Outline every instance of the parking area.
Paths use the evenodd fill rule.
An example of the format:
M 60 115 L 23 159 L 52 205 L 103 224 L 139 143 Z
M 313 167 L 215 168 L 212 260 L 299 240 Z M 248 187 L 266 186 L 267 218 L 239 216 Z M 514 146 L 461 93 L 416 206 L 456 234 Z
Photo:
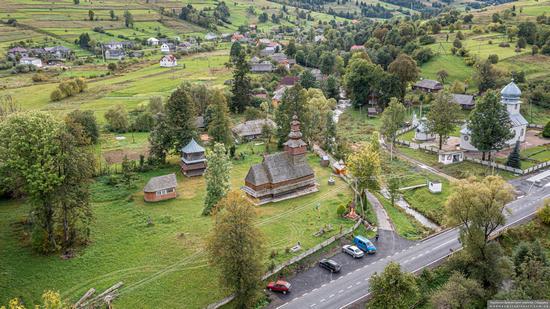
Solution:
M 281 293 L 270 292 L 272 301 L 267 308 L 276 308 L 284 303 L 302 295 L 331 281 L 343 276 L 375 261 L 394 254 L 415 244 L 416 242 L 404 239 L 400 237 L 392 231 L 379 230 L 379 240 L 370 239 L 377 248 L 377 254 L 366 255 L 362 258 L 356 259 L 347 254 L 340 252 L 333 256 L 325 256 L 331 259 L 343 266 L 339 273 L 333 273 L 320 267 L 316 264 L 305 271 L 297 274 L 290 278 L 285 278 L 292 286 L 291 292 L 285 295 Z

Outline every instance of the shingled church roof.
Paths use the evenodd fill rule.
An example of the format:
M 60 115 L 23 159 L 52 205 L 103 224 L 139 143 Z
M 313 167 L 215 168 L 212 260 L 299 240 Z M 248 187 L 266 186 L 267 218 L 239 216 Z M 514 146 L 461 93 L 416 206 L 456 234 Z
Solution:
M 305 157 L 304 156 L 293 158 L 286 152 L 277 153 L 265 156 L 262 163 L 252 166 L 246 177 L 245 181 L 258 186 L 269 183 L 279 183 L 293 179 L 297 179 L 308 176 L 313 175 L 314 173 L 313 169 L 309 166 Z

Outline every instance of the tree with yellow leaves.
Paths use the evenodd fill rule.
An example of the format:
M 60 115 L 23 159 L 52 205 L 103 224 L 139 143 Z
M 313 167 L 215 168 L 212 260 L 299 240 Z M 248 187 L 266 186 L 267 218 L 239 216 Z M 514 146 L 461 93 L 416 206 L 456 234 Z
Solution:
M 71 306 L 66 305 L 62 300 L 59 292 L 48 290 L 42 294 L 42 304 L 36 305 L 32 308 L 37 309 L 67 309 Z M 4 306 L 0 306 L 0 309 L 27 309 L 20 299 L 15 298 L 9 301 L 8 307 Z

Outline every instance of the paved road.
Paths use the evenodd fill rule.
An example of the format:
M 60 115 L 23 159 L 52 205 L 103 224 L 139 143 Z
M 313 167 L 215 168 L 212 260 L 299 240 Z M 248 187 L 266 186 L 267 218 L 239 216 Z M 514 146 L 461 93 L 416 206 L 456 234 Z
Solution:
M 292 285 L 292 293 L 284 295 L 279 293 L 272 293 L 272 301 L 267 308 L 276 308 L 311 290 L 320 288 L 322 285 L 345 276 L 350 273 L 367 265 L 384 258 L 393 253 L 413 246 L 417 243 L 400 237 L 394 232 L 386 230 L 379 230 L 379 241 L 372 240 L 378 251 L 375 255 L 368 255 L 359 259 L 354 259 L 350 256 L 341 252 L 332 257 L 332 259 L 343 265 L 341 273 L 333 274 L 315 265 L 305 271 L 298 274 L 289 280 Z
M 294 309 L 314 308 L 324 309 L 345 308 L 367 297 L 370 277 L 376 272 L 380 273 L 390 261 L 395 261 L 401 264 L 403 269 L 411 272 L 415 272 L 435 264 L 449 256 L 453 250 L 461 249 L 461 245 L 458 238 L 459 230 L 454 228 L 397 252 L 390 256 L 374 260 L 368 260 L 368 264 L 350 272 L 344 273 L 338 277 L 334 277 L 332 281 L 320 285 L 305 293 L 301 291 L 293 291 L 294 298 L 288 302 L 276 308 Z M 506 213 L 507 219 L 507 224 L 499 229 L 499 231 L 505 228 L 516 225 L 531 219 L 535 214 L 536 210 L 542 205 L 544 199 L 550 196 L 550 187 L 543 187 L 533 191 L 529 194 L 507 205 L 511 213 Z

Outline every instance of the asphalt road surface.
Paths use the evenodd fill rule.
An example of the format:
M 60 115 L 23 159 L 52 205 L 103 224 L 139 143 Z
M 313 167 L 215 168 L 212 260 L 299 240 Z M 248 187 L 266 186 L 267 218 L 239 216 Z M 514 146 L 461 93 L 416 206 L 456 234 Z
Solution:
M 321 309 L 345 308 L 368 297 L 369 279 L 375 273 L 381 273 L 389 262 L 394 261 L 399 263 L 405 271 L 416 272 L 439 262 L 449 256 L 452 252 L 461 248 L 458 229 L 454 228 L 441 233 L 409 247 L 396 252 L 392 255 L 377 259 L 367 260 L 367 264 L 348 272 L 344 272 L 347 265 L 343 266 L 343 273 L 338 276 L 334 276 L 331 281 L 322 284 L 306 292 L 294 290 L 289 294 L 293 294 L 292 298 L 276 308 L 295 309 L 306 309 L 310 308 Z M 543 187 L 532 191 L 528 194 L 506 205 L 510 211 L 505 213 L 507 217 L 507 223 L 496 232 L 499 232 L 506 228 L 520 224 L 531 219 L 535 215 L 536 211 L 543 203 L 544 199 L 550 197 L 550 187 Z

